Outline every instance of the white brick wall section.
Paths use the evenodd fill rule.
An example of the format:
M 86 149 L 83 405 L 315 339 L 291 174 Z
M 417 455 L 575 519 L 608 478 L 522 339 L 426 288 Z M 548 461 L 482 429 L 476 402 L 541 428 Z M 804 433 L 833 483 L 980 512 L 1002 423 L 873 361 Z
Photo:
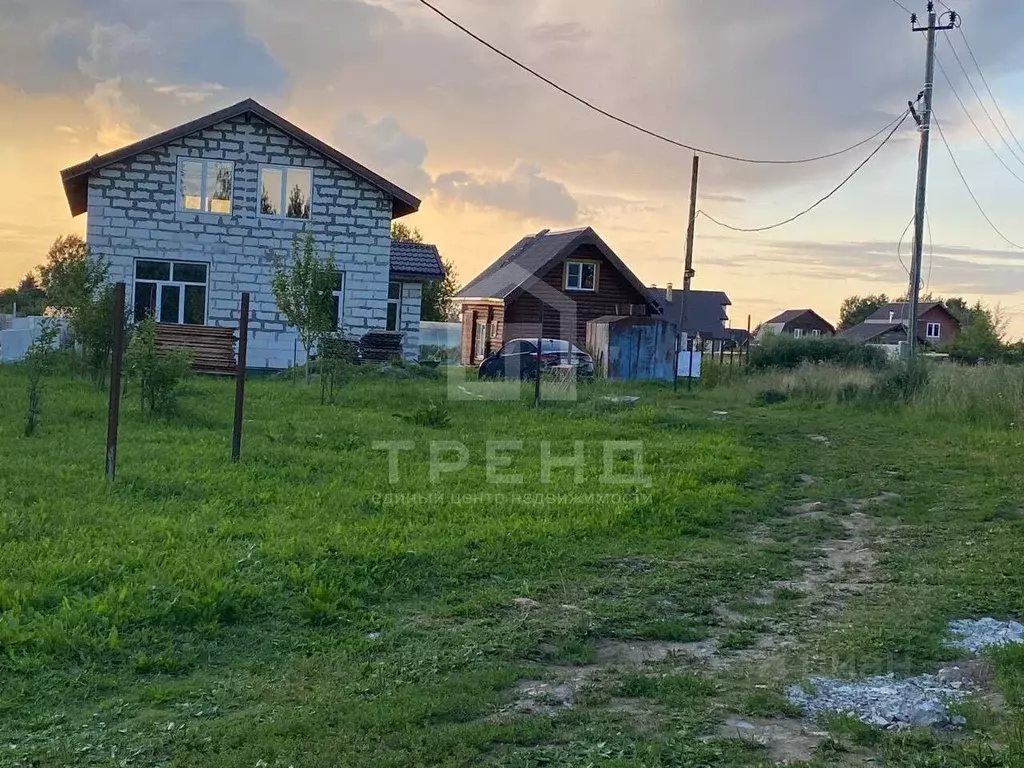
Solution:
M 402 288 L 401 323 L 401 329 L 405 336 L 403 342 L 403 354 L 406 359 L 411 360 L 419 359 L 419 332 L 421 315 L 422 293 L 422 283 L 416 282 L 404 282 Z
M 129 303 L 133 294 L 134 263 L 138 259 L 199 261 L 209 265 L 207 324 L 223 326 L 236 324 L 241 291 L 250 291 L 254 312 L 249 350 L 250 367 L 282 368 L 304 362 L 304 351 L 293 354 L 295 333 L 285 327 L 270 289 L 273 255 L 289 256 L 293 236 L 308 226 L 321 253 L 333 253 L 338 268 L 346 272 L 346 297 L 343 323 L 345 331 L 356 335 L 386 325 L 392 199 L 384 192 L 256 118 L 247 123 L 240 117 L 102 170 L 89 179 L 87 241 L 92 252 L 109 260 L 111 280 L 126 280 Z M 224 159 L 234 162 L 232 213 L 228 215 L 177 211 L 177 157 Z M 312 219 L 308 221 L 269 218 L 258 216 L 258 168 L 273 159 L 313 171 Z M 419 306 L 410 295 L 420 285 L 411 283 L 408 311 L 403 294 L 403 315 L 415 311 L 415 328 L 418 332 Z M 407 340 L 406 355 L 413 348 Z

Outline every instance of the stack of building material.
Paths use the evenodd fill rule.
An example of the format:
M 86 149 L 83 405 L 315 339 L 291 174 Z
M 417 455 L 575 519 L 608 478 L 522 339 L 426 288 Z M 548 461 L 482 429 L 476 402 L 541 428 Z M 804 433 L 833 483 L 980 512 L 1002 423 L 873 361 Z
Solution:
M 362 336 L 360 343 L 360 357 L 362 361 L 379 362 L 384 362 L 403 358 L 403 334 L 398 332 L 382 331 L 370 331 Z
M 194 325 L 156 324 L 156 347 L 161 350 L 174 349 L 185 349 L 193 355 L 192 368 L 199 372 L 213 374 L 233 374 L 236 370 L 235 343 L 234 328 Z

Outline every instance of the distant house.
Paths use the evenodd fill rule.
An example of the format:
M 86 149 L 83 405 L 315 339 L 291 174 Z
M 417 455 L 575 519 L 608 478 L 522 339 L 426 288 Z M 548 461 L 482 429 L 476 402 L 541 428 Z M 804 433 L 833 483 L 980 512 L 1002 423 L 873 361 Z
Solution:
M 752 338 L 752 333 L 746 329 L 727 328 L 728 339 L 726 345 L 726 349 L 738 349 L 742 348 L 750 342 Z
M 606 315 L 622 316 L 656 314 L 659 310 L 643 284 L 591 227 L 559 232 L 544 230 L 523 238 L 462 289 L 453 299 L 462 309 L 461 359 L 465 365 L 479 364 L 490 352 L 500 348 L 504 340 L 537 336 L 541 331 L 546 338 L 560 338 L 579 345 L 585 341 L 587 322 Z
M 863 322 L 840 333 L 842 338 L 867 344 L 893 346 L 907 340 L 910 310 L 908 302 L 894 302 L 881 307 L 873 313 Z M 950 341 L 960 328 L 959 321 L 942 302 L 924 302 L 919 305 L 919 316 L 916 332 L 918 343 L 936 346 Z
M 210 337 L 223 341 L 229 366 L 241 292 L 252 294 L 248 358 L 251 368 L 282 368 L 305 360 L 294 331 L 279 313 L 271 289 L 274 258 L 288 256 L 294 235 L 310 231 L 320 253 L 334 255 L 337 271 L 334 300 L 338 329 L 356 337 L 375 330 L 403 333 L 405 356 L 417 356 L 422 284 L 444 275 L 434 246 L 390 242 L 391 221 L 417 211 L 420 200 L 255 101 L 247 100 L 61 171 L 63 184 L 72 215 L 88 213 L 87 243 L 91 252 L 108 260 L 111 279 L 126 282 L 129 311 L 136 320 L 153 314 L 161 331 L 200 348 Z
M 648 295 L 660 308 L 665 318 L 682 332 L 694 337 L 699 336 L 703 348 L 716 353 L 723 345 L 728 349 L 731 336 L 727 328 L 728 319 L 727 308 L 732 303 L 724 292 L 714 291 L 690 290 L 686 311 L 686 320 L 683 319 L 683 292 L 669 287 L 664 289 L 658 288 L 648 288 Z
M 769 335 L 789 335 L 795 338 L 818 337 L 832 337 L 835 333 L 835 327 L 811 309 L 791 309 L 783 312 L 762 324 L 757 333 L 757 339 L 762 340 Z

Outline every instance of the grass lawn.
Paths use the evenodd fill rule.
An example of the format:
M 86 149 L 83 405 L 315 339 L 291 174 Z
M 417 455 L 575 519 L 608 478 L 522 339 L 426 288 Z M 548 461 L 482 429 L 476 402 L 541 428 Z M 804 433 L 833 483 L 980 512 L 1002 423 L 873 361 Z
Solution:
M 982 427 L 917 408 L 881 411 L 851 405 L 755 404 L 746 387 L 674 394 L 669 386 L 598 384 L 570 402 L 493 401 L 447 398 L 443 379 L 363 377 L 343 385 L 335 404 L 320 406 L 320 388 L 267 377 L 249 381 L 242 463 L 229 463 L 233 386 L 229 379 L 193 379 L 173 418 L 142 416 L 133 392 L 123 402 L 117 483 L 103 481 L 106 399 L 82 379 L 47 379 L 38 434 L 22 437 L 27 378 L 14 366 L 0 375 L 0 766 L 351 766 L 664 767 L 771 765 L 772 752 L 719 732 L 726 717 L 768 718 L 792 715 L 781 687 L 816 672 L 846 675 L 930 670 L 957 656 L 940 642 L 948 618 L 1019 617 L 1024 607 L 1024 432 Z M 868 756 L 887 766 L 1024 765 L 1024 652 L 1004 651 L 988 660 L 988 692 L 963 707 L 970 723 L 964 734 L 885 734 L 836 720 L 805 758 L 809 765 L 852 765 Z M 831 571 L 820 547 L 852 540 L 849 558 Z M 634 454 L 611 442 L 642 445 L 642 478 L 634 478 Z M 546 468 L 545 455 L 564 458 L 580 450 L 578 465 Z M 641 396 L 632 408 L 600 399 L 607 392 Z M 438 463 L 465 459 L 464 469 L 431 473 Z M 815 501 L 823 512 L 793 513 L 794 506 Z M 397 446 L 392 467 L 382 440 Z

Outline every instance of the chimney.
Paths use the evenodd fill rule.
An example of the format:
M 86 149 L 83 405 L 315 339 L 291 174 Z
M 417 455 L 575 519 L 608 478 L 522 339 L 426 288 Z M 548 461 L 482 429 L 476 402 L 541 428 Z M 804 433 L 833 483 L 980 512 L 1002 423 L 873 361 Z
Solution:
M 668 283 L 666 287 L 665 295 L 665 299 L 666 303 L 671 303 L 673 300 L 673 287 L 672 283 Z

